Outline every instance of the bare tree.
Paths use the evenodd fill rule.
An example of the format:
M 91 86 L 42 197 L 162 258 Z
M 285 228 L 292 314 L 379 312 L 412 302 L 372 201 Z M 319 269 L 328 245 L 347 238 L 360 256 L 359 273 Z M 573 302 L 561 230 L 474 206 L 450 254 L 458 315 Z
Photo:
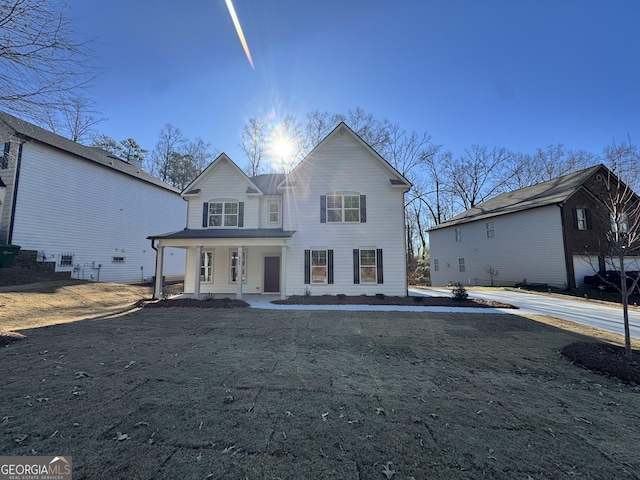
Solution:
M 51 108 L 45 107 L 39 116 L 41 124 L 53 132 L 76 142 L 82 143 L 91 137 L 95 126 L 105 120 L 99 114 L 91 101 L 81 95 L 79 97 L 72 99 L 68 105 L 62 108 Z
M 239 146 L 245 154 L 249 163 L 245 173 L 250 176 L 255 176 L 263 172 L 263 160 L 265 153 L 265 125 L 263 121 L 252 117 L 244 127 L 242 133 Z
M 172 183 L 171 179 L 172 173 L 176 169 L 172 169 L 172 163 L 178 159 L 174 153 L 179 153 L 186 144 L 186 140 L 182 134 L 181 130 L 171 124 L 167 123 L 160 132 L 158 141 L 154 149 L 151 153 L 147 160 L 148 164 L 147 169 L 151 174 L 168 183 Z
M 469 209 L 489 198 L 506 190 L 510 180 L 510 176 L 505 174 L 504 167 L 511 156 L 510 152 L 502 148 L 496 148 L 490 149 L 485 146 L 475 145 L 465 150 L 464 154 L 451 164 L 448 170 L 448 179 L 452 193 L 461 204 L 464 209 Z
M 640 199 L 630 185 L 638 182 L 638 165 L 640 158 L 636 147 L 630 143 L 626 144 L 614 144 L 605 149 L 604 156 L 611 170 L 603 178 L 604 187 L 598 196 L 604 206 L 599 214 L 601 224 L 606 225 L 604 236 L 601 240 L 599 256 L 612 268 L 619 272 L 619 283 L 610 281 L 605 275 L 598 274 L 604 282 L 616 288 L 621 295 L 625 338 L 625 347 L 627 358 L 632 359 L 628 311 L 629 297 L 633 291 L 637 290 L 640 277 L 638 273 L 637 257 L 640 253 Z M 635 265 L 635 273 L 629 276 L 628 269 L 631 260 Z
M 0 0 L 0 69 L 3 73 L 0 77 L 0 107 L 11 112 L 42 124 L 46 109 L 74 112 L 74 103 L 95 76 L 89 61 L 90 55 L 86 43 L 74 41 L 65 5 L 60 2 L 50 2 L 39 0 Z
M 201 138 L 198 137 L 194 140 L 188 142 L 183 153 L 189 160 L 192 178 L 190 179 L 192 180 L 204 170 L 217 154 L 217 150 L 213 149 L 211 143 L 206 142 Z

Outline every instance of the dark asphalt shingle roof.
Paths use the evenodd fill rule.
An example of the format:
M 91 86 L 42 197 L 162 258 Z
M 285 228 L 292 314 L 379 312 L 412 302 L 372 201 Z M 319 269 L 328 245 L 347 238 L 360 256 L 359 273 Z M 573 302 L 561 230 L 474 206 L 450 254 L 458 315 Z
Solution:
M 186 229 L 178 231 L 149 236 L 148 239 L 213 239 L 217 238 L 230 239 L 253 238 L 292 238 L 296 231 L 285 231 L 281 229 L 245 229 L 239 228 L 237 229 Z
M 63 151 L 70 153 L 85 160 L 119 172 L 139 180 L 176 193 L 181 191 L 144 171 L 135 165 L 126 162 L 99 148 L 85 146 L 32 124 L 0 110 L 0 124 L 4 124 L 20 136 L 29 138 Z
M 263 174 L 255 176 L 249 178 L 265 195 L 280 194 L 277 190 L 277 186 L 283 181 L 286 175 L 282 174 Z
M 435 230 L 461 224 L 525 210 L 562 203 L 580 189 L 585 182 L 589 178 L 602 168 L 606 168 L 602 165 L 597 165 L 592 167 L 531 186 L 504 193 L 473 207 L 445 222 L 435 226 L 429 230 Z

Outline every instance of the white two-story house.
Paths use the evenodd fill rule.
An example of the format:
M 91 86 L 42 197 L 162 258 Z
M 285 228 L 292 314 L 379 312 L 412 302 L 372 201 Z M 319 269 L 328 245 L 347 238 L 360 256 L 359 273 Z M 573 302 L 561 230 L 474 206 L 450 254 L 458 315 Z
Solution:
M 206 293 L 241 296 L 248 293 L 278 293 L 282 297 L 305 294 L 318 295 L 326 294 L 371 295 L 407 295 L 404 208 L 404 195 L 412 185 L 345 124 L 341 123 L 288 174 L 267 174 L 249 178 L 226 154 L 220 154 L 181 194 L 188 203 L 186 226 L 184 230 L 149 236 L 157 253 L 155 297 L 161 298 L 163 265 L 167 249 L 186 249 L 186 261 L 184 291 L 197 296 Z

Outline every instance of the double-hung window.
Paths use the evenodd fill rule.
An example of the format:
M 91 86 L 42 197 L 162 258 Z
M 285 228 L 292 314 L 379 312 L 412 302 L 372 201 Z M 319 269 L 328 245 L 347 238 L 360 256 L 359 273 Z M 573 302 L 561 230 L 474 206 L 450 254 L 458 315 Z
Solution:
M 439 271 L 439 259 L 433 259 L 433 265 L 434 271 Z
M 346 194 L 342 194 L 332 193 L 334 194 L 322 195 L 320 199 L 321 201 L 320 206 L 321 210 L 320 223 L 366 223 L 366 196 L 352 193 Z
M 269 203 L 269 223 L 279 223 L 279 219 L 280 205 L 277 203 Z
M 578 230 L 587 230 L 587 226 L 586 209 L 582 208 L 577 208 L 576 211 L 576 216 L 577 226 Z
M 217 201 L 204 203 L 203 220 L 203 227 L 243 227 L 243 212 L 244 202 L 232 201 Z
M 360 283 L 377 283 L 376 264 L 376 249 L 361 249 L 360 252 Z
M 333 263 L 334 253 L 333 249 L 316 248 L 314 249 L 308 249 L 304 251 L 304 284 L 334 284 L 333 271 Z
M 461 228 L 462 227 L 456 227 L 454 231 L 455 231 L 455 242 L 460 242 L 462 241 Z
M 487 238 L 493 238 L 495 237 L 494 222 L 487 222 L 486 225 L 486 234 Z
M 200 278 L 201 282 L 209 283 L 213 282 L 213 251 L 203 251 L 201 257 Z
M 458 259 L 459 267 L 459 272 L 465 272 L 465 260 L 464 258 L 460 258 Z

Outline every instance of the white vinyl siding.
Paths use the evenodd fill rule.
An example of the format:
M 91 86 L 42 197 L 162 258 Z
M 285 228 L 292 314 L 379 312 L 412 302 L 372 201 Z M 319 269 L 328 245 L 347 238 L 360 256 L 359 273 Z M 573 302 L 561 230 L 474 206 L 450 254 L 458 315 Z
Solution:
M 352 295 L 383 293 L 387 295 L 406 295 L 406 264 L 404 240 L 404 197 L 401 189 L 392 187 L 390 181 L 396 174 L 379 164 L 361 145 L 355 143 L 350 135 L 339 133 L 321 148 L 313 152 L 299 171 L 305 173 L 291 179 L 297 183 L 295 187 L 283 192 L 283 229 L 297 232 L 289 243 L 286 267 L 287 276 L 286 295 L 302 295 L 307 286 L 313 295 L 342 293 Z M 366 223 L 328 222 L 320 223 L 320 197 L 332 193 L 366 195 Z M 376 248 L 384 251 L 384 284 L 366 283 L 354 284 L 353 250 L 369 245 L 374 238 Z M 333 284 L 304 284 L 304 250 L 318 243 L 318 238 L 333 251 Z
M 48 260 L 56 261 L 57 270 L 72 271 L 72 277 L 103 282 L 137 283 L 154 277 L 156 255 L 147 236 L 183 229 L 187 205 L 178 194 L 152 185 L 121 173 L 32 141 L 23 145 L 12 243 L 19 245 L 25 250 L 42 251 Z M 166 249 L 164 263 L 164 277 L 181 277 L 184 273 L 184 249 Z M 63 255 L 73 255 L 73 266 L 60 265 Z M 113 256 L 126 258 L 124 262 L 112 262 Z
M 501 216 L 492 220 L 496 230 L 501 233 L 487 242 L 486 219 L 464 224 L 464 242 L 458 243 L 450 241 L 454 236 L 454 227 L 433 230 L 429 232 L 430 255 L 439 258 L 439 271 L 433 269 L 431 276 L 433 286 L 444 286 L 450 283 L 460 283 L 464 285 L 491 285 L 491 276 L 488 271 L 493 270 L 499 273 L 493 276 L 494 284 L 512 286 L 525 280 L 530 283 L 544 283 L 554 286 L 563 287 L 567 282 L 566 267 L 564 257 L 563 237 L 560 210 L 557 206 L 548 206 Z M 459 272 L 458 258 L 465 258 L 465 272 Z

